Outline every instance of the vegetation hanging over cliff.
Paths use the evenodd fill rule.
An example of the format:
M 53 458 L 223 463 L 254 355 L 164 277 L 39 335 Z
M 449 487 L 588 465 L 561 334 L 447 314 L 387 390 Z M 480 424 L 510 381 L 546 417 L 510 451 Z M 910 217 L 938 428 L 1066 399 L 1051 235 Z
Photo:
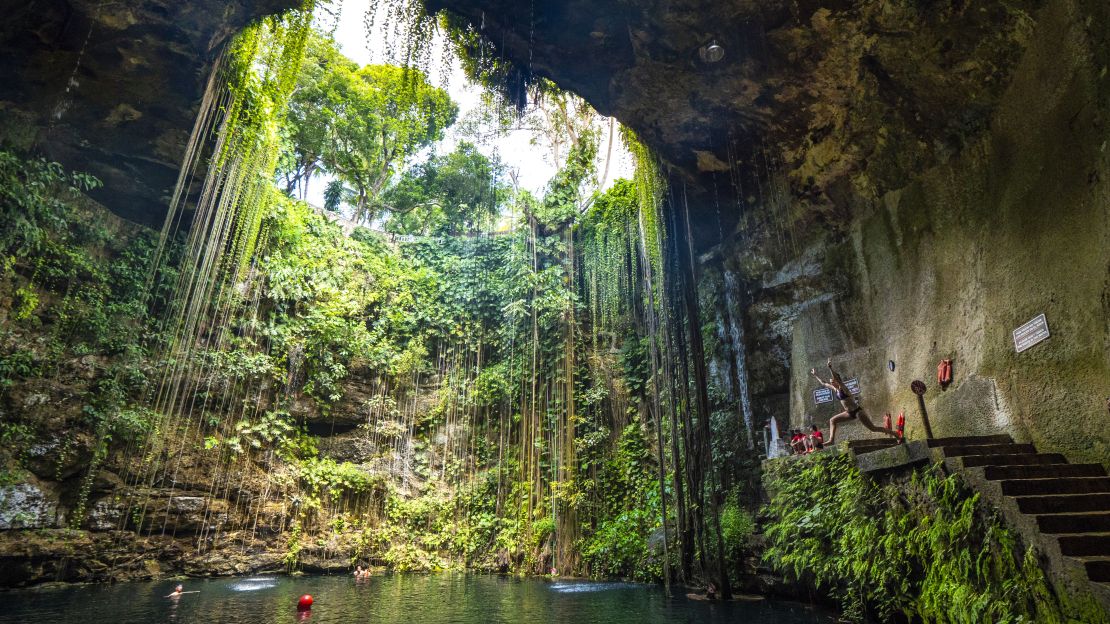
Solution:
M 896 615 L 927 622 L 1056 622 L 1103 621 L 1097 608 L 1086 608 L 1066 596 L 1057 596 L 1046 578 L 1034 550 L 1021 551 L 1018 539 L 955 475 L 945 476 L 937 466 L 916 472 L 908 484 L 877 485 L 857 469 L 851 455 L 816 454 L 797 461 L 776 461 L 766 476 L 772 499 L 765 512 L 771 517 L 765 533 L 771 542 L 764 559 L 789 578 L 811 583 L 835 596 L 849 619 L 889 621 Z
M 587 106 L 548 87 L 547 137 L 561 168 L 538 198 L 502 182 L 503 164 L 466 143 L 416 165 L 405 159 L 440 136 L 454 118 L 453 105 L 412 68 L 356 68 L 310 28 L 310 7 L 255 25 L 234 42 L 210 84 L 162 236 L 132 229 L 126 237 L 81 236 L 83 219 L 104 219 L 95 207 L 76 208 L 91 179 L 4 152 L 4 175 L 14 182 L 3 209 L 15 217 L 4 224 L 12 336 L 4 343 L 5 435 L 19 450 L 3 459 L 12 479 L 38 489 L 55 515 L 16 524 L 46 528 L 57 525 L 179 535 L 201 557 L 221 548 L 280 545 L 283 563 L 294 568 L 308 559 L 373 560 L 404 570 L 464 566 L 532 572 L 558 571 L 649 580 L 674 576 L 691 582 L 722 574 L 724 552 L 736 559 L 752 526 L 739 504 L 741 486 L 716 467 L 715 426 L 706 400 L 691 400 L 706 383 L 703 353 L 686 347 L 702 333 L 695 300 L 680 308 L 673 302 L 694 283 L 665 277 L 688 261 L 662 216 L 663 190 L 649 153 L 639 150 L 647 173 L 596 193 L 599 139 Z M 365 228 L 345 229 L 327 214 L 289 196 L 323 175 L 364 221 L 377 216 L 402 238 Z M 56 419 L 28 406 L 34 389 L 69 384 L 71 358 L 94 355 Z M 86 319 L 71 312 L 76 304 L 97 311 Z M 37 460 L 23 451 L 47 448 Z

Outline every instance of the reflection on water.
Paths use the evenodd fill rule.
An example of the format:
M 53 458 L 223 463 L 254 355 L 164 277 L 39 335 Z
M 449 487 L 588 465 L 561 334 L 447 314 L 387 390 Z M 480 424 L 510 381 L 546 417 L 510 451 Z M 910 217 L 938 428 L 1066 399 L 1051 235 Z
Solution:
M 832 622 L 829 615 L 802 604 L 768 601 L 757 603 L 719 603 L 689 600 L 676 591 L 676 597 L 667 598 L 659 587 L 625 583 L 600 583 L 566 580 L 553 581 L 458 574 L 419 576 L 388 575 L 357 581 L 349 577 L 262 577 L 184 581 L 185 591 L 200 591 L 173 599 L 164 598 L 178 582 L 129 583 L 111 586 L 79 586 L 6 592 L 0 623 L 144 624 L 162 622 L 191 623 L 266 624 L 305 621 L 315 624 L 340 624 L 367 622 L 397 622 L 403 624 L 651 624 L 725 624 L 803 624 Z M 298 614 L 295 603 L 302 594 L 312 594 L 316 602 L 310 612 Z

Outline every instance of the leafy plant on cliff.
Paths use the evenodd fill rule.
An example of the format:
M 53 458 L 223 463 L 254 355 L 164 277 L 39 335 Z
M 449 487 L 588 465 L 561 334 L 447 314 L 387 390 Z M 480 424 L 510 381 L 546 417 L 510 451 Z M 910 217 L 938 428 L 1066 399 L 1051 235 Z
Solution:
M 809 582 L 835 595 L 849 619 L 860 620 L 869 615 L 885 622 L 898 614 L 928 622 L 1069 622 L 1047 582 L 1032 550 L 1023 553 L 1016 538 L 955 475 L 945 476 L 938 466 L 920 471 L 904 486 L 874 484 L 856 468 L 850 456 L 821 453 L 798 460 L 774 462 L 767 475 L 771 501 L 764 511 L 771 518 L 765 532 L 771 542 L 764 559 L 788 578 Z

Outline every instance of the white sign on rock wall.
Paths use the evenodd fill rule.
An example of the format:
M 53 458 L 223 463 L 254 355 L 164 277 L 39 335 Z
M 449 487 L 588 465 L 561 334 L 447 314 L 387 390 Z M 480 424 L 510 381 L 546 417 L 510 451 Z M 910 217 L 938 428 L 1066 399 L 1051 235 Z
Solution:
M 826 387 L 821 387 L 813 391 L 813 398 L 815 405 L 831 402 L 835 399 L 835 393 Z M 858 378 L 853 378 L 845 381 L 845 384 L 852 395 L 858 396 L 861 392 L 858 380 Z
M 1042 313 L 1013 331 L 1013 336 L 1014 346 L 1017 353 L 1021 353 L 1036 345 L 1050 337 L 1050 333 L 1047 323 L 1045 314 Z

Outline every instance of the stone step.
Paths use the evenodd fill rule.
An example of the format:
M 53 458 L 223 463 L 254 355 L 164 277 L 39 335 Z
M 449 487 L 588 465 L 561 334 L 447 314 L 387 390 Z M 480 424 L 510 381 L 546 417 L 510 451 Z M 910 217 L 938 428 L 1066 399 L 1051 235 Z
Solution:
M 893 445 L 897 443 L 897 441 L 885 436 L 879 438 L 857 439 L 849 440 L 846 443 L 850 449 L 854 449 L 874 446 L 879 446 L 884 447 Z
M 898 445 L 897 441 L 890 439 L 875 439 L 871 440 L 853 440 L 848 442 L 848 447 L 854 454 L 859 455 L 892 447 Z
M 1110 511 L 1110 493 L 1053 495 L 1043 496 L 1022 496 L 1015 499 L 1021 513 L 1038 515 L 1042 514 L 1075 513 L 1103 511 Z
M 1041 454 L 1033 453 L 1017 453 L 1005 455 L 982 455 L 964 456 L 959 459 L 965 468 L 988 466 L 1032 465 L 1055 464 L 1066 464 L 1067 460 L 1062 454 L 1056 453 Z
M 1091 581 L 1107 583 L 1110 582 L 1110 557 L 1084 557 L 1083 559 L 1085 568 Z
M 1033 444 L 1027 444 L 1007 443 L 1003 444 L 961 445 L 946 446 L 942 447 L 944 453 L 946 457 L 956 457 L 978 455 L 1002 455 L 1025 454 L 1033 454 L 1037 452 Z
M 1032 479 L 1069 477 L 1095 477 L 1106 476 L 1106 469 L 1100 464 L 1036 464 L 1034 465 L 989 465 L 984 468 L 984 476 L 987 480 Z
M 1002 493 L 1008 496 L 1022 496 L 1068 494 L 1080 494 L 1110 492 L 1110 477 L 1075 477 L 1036 479 L 1027 479 L 1005 480 L 1001 481 Z
M 1063 536 L 1058 538 L 1062 554 L 1069 556 L 1088 557 L 1099 557 L 1110 556 L 1110 533 L 1089 533 L 1085 534 Z
M 1010 435 L 1003 434 L 998 435 L 976 436 L 969 436 L 937 438 L 926 440 L 928 447 L 933 448 L 955 446 L 989 445 L 1004 444 L 1012 444 L 1013 440 Z
M 1037 515 L 1036 519 L 1041 532 L 1051 534 L 1085 533 L 1092 532 L 1110 532 L 1110 510 L 1100 512 L 1076 513 L 1061 513 Z

